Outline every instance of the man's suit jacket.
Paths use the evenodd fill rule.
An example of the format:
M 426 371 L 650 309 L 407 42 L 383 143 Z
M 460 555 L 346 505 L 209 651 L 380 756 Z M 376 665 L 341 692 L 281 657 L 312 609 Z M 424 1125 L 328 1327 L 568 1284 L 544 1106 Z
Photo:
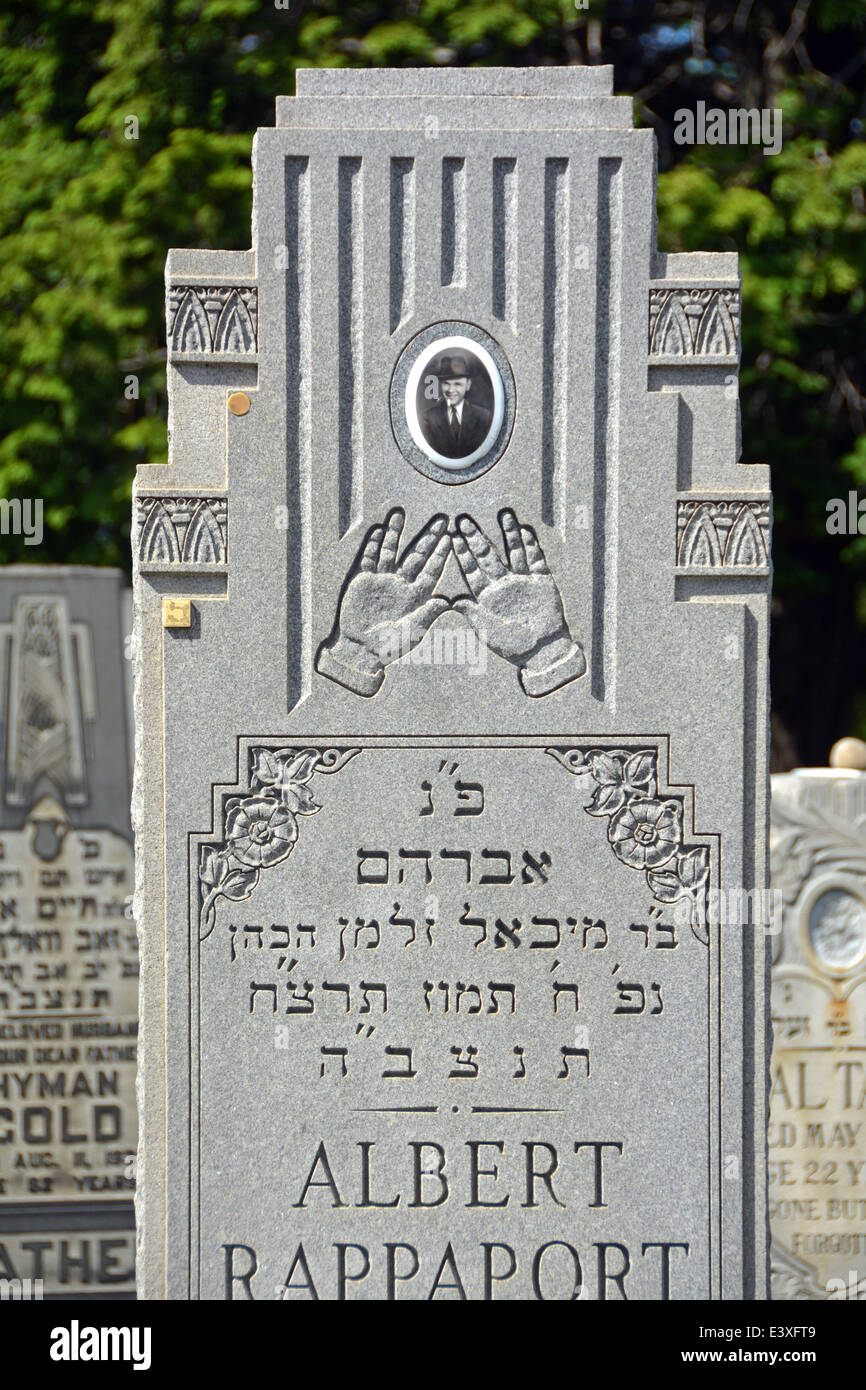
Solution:
M 464 397 L 459 431 L 456 440 L 451 430 L 447 403 L 442 398 L 424 414 L 422 421 L 423 433 L 433 448 L 444 457 L 455 458 L 465 457 L 472 453 L 481 445 L 489 430 L 492 416 L 490 411 L 474 404 Z

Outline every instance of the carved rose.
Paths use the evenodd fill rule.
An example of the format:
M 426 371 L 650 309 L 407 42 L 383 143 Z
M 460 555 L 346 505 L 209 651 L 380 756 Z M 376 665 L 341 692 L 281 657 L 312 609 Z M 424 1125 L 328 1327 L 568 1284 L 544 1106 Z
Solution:
M 619 860 L 635 870 L 646 872 L 647 883 L 657 901 L 671 904 L 687 898 L 690 924 L 694 936 L 706 946 L 710 940 L 707 919 L 707 888 L 710 871 L 709 851 L 703 846 L 682 850 L 683 801 L 658 799 L 657 749 L 591 749 L 561 747 L 546 749 L 570 773 L 578 778 L 591 777 L 594 787 L 586 812 L 594 817 L 610 817 L 607 836 Z
M 241 863 L 255 868 L 272 866 L 288 856 L 297 838 L 298 830 L 296 818 L 292 811 L 275 799 L 268 797 L 251 797 L 232 807 L 226 818 L 226 840 L 233 856 Z
M 314 773 L 335 774 L 361 751 L 357 748 L 274 748 L 259 745 L 250 749 L 249 792 L 223 800 L 224 827 L 222 844 L 202 845 L 199 864 L 201 940 L 206 940 L 215 927 L 218 900 L 223 899 L 238 902 L 249 899 L 258 884 L 262 870 L 286 860 L 298 837 L 298 815 L 313 815 L 322 808 L 307 785 Z
M 681 809 L 678 803 L 670 801 L 664 802 L 649 799 L 633 801 L 618 812 L 610 821 L 609 838 L 614 852 L 622 862 L 636 869 L 654 869 L 670 860 L 682 838 Z

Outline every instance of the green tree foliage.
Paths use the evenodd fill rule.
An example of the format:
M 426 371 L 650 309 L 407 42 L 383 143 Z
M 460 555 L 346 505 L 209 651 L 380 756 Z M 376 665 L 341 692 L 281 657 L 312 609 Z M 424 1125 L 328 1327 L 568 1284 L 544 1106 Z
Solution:
M 773 639 L 771 653 L 777 768 L 800 762 L 825 764 L 830 743 L 847 731 L 866 734 L 866 537 L 827 534 L 827 503 L 866 483 L 866 333 L 866 155 L 864 98 L 866 9 L 858 5 L 811 5 L 810 31 L 798 27 L 807 7 L 755 7 L 751 19 L 763 37 L 746 70 L 736 69 L 735 35 L 717 21 L 718 40 L 706 39 L 709 88 L 700 95 L 709 104 L 780 108 L 785 142 L 779 155 L 767 158 L 755 147 L 695 147 L 659 178 L 659 238 L 664 249 L 738 250 L 743 280 L 743 359 L 740 385 L 745 459 L 771 463 L 775 498 Z M 684 64 L 695 66 L 691 32 L 683 46 Z
M 37 552 L 12 536 L 0 536 L 0 559 L 128 564 L 129 498 L 135 464 L 165 459 L 163 265 L 169 246 L 241 248 L 249 244 L 251 136 L 257 126 L 272 124 L 274 97 L 291 90 L 296 66 L 613 62 L 617 91 L 635 93 L 638 120 L 655 127 L 660 148 L 659 233 L 662 249 L 738 250 L 744 276 L 743 428 L 745 458 L 772 463 L 777 500 L 774 701 L 791 741 L 788 759 L 823 761 L 831 738 L 866 724 L 866 536 L 828 536 L 826 501 L 866 484 L 863 301 L 866 273 L 865 8 L 861 0 L 730 0 L 716 5 L 654 0 L 503 0 L 127 0 L 0 0 L 0 495 L 44 498 L 45 540 Z M 673 139 L 675 113 L 700 101 L 716 106 L 778 107 L 784 112 L 784 149 L 769 159 L 754 147 L 678 146 Z

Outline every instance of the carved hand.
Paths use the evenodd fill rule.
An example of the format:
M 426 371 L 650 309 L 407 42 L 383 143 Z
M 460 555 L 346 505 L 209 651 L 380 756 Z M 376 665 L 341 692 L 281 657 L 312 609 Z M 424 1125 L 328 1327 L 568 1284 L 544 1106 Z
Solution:
M 473 597 L 456 600 L 453 606 L 464 615 L 492 651 L 519 667 L 520 682 L 527 695 L 541 696 L 585 674 L 586 662 L 582 647 L 572 637 L 565 619 L 561 597 L 532 526 L 519 524 L 513 510 L 505 509 L 498 516 L 504 539 L 507 564 L 503 562 L 489 539 L 469 516 L 459 516 L 452 540 L 454 551 Z
M 450 606 L 447 598 L 432 596 L 452 547 L 446 515 L 434 515 L 397 559 L 405 518 L 403 510 L 397 507 L 388 514 L 385 523 L 371 527 L 358 553 L 341 598 L 334 629 L 317 654 L 316 670 L 363 696 L 373 696 L 383 683 L 385 666 L 418 646 L 435 619 Z

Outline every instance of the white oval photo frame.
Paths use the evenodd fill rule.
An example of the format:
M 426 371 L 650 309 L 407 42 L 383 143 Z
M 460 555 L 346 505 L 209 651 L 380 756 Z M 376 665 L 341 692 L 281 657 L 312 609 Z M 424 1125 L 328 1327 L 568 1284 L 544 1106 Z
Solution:
M 866 945 L 862 945 L 850 961 L 839 963 L 827 958 L 816 945 L 811 928 L 812 913 L 822 897 L 831 892 L 843 893 L 855 901 L 866 911 L 866 893 L 861 882 L 852 876 L 832 871 L 821 875 L 810 884 L 798 908 L 798 915 L 801 938 L 807 958 L 815 969 L 838 979 L 855 974 L 858 970 L 862 970 L 866 956 Z
M 481 343 L 467 337 L 453 335 L 437 339 L 421 350 L 408 375 L 404 397 L 405 418 L 412 440 L 424 455 L 439 467 L 451 473 L 459 473 L 469 468 L 490 451 L 500 432 L 505 414 L 505 389 L 500 372 L 491 355 Z M 421 379 L 432 360 L 448 353 L 468 352 L 481 362 L 488 375 L 493 391 L 493 408 L 491 424 L 483 441 L 471 454 L 455 459 L 442 455 L 431 447 L 422 430 L 417 409 L 417 392 Z

